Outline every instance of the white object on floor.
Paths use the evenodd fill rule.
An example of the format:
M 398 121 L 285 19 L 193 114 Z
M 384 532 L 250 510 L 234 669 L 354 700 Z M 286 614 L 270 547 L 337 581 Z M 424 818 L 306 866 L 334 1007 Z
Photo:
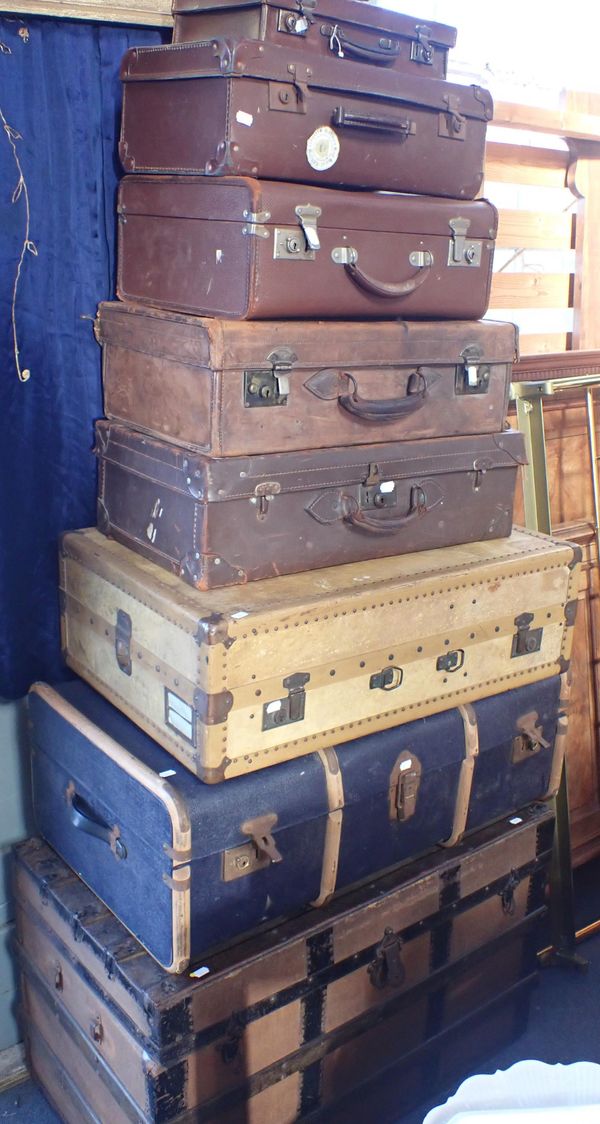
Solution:
M 568 1065 L 552 1065 L 534 1060 L 524 1060 L 494 1074 L 480 1074 L 467 1078 L 445 1105 L 431 1109 L 422 1124 L 558 1124 L 559 1120 L 565 1124 L 600 1124 L 600 1065 L 590 1062 L 579 1062 Z

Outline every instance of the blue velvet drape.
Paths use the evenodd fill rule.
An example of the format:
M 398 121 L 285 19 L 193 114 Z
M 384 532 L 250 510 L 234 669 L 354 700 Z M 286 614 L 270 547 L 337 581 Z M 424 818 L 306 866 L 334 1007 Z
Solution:
M 119 62 L 129 45 L 158 43 L 167 36 L 157 30 L 49 19 L 0 16 L 0 677 L 0 697 L 20 697 L 35 678 L 55 680 L 68 675 L 61 661 L 57 585 L 57 542 L 61 531 L 95 523 L 96 466 L 92 452 L 93 420 L 102 414 L 100 350 L 93 337 L 92 322 L 98 301 L 114 296 L 116 183 L 121 173 L 116 152 L 120 106 Z M 27 382 L 18 381 L 11 316 L 15 276 L 25 237 L 27 202 L 30 210 L 30 246 L 24 253 L 15 309 L 20 367 L 31 372 Z M 20 175 L 11 141 L 22 169 L 23 181 L 19 191 Z

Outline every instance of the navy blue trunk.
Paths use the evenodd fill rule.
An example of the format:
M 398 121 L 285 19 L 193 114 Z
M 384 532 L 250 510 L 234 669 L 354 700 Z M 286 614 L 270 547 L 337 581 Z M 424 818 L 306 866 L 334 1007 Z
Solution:
M 178 972 L 209 950 L 261 924 L 325 902 L 334 892 L 446 842 L 545 796 L 555 783 L 565 721 L 561 711 L 559 676 L 460 707 L 213 786 L 206 786 L 86 684 L 78 680 L 53 689 L 38 683 L 30 694 L 34 810 L 39 831 L 163 966 Z

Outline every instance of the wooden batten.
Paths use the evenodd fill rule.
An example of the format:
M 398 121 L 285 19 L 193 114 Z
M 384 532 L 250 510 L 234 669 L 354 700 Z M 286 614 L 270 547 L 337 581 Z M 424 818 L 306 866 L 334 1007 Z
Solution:
M 42 15 L 65 18 L 153 26 L 172 26 L 171 5 L 170 0 L 123 0 L 119 3 L 102 0 L 34 0 L 23 3 L 6 0 L 2 5 L 3 13 L 14 13 L 24 18 L 30 15 Z

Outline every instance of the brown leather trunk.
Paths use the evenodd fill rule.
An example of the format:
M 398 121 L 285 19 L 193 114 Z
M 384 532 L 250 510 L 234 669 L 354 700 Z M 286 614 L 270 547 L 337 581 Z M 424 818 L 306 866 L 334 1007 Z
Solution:
M 441 78 L 446 77 L 448 50 L 456 45 L 456 30 L 452 27 L 406 15 L 356 0 L 320 0 L 317 11 L 313 4 L 290 1 L 280 3 L 262 0 L 173 0 L 173 42 L 178 43 L 222 37 L 243 37 L 286 45 L 290 43 L 308 60 L 320 55 L 343 67 L 350 61 L 359 61 L 378 68 L 387 68 L 404 73 L 422 73 Z
M 27 1024 L 64 1063 L 97 1120 L 188 1124 L 192 1121 L 232 1124 L 291 1124 L 320 1112 L 328 1122 L 339 1098 L 373 1080 L 372 1092 L 383 1096 L 382 1071 L 400 1066 L 392 1113 L 368 1114 L 344 1115 L 340 1119 L 398 1121 L 398 1113 L 454 1079 L 493 1038 L 494 1018 L 485 1015 L 524 981 L 533 982 L 553 830 L 552 812 L 537 806 L 478 834 L 450 854 L 438 852 L 337 899 L 318 916 L 303 914 L 201 959 L 198 973 L 169 976 L 45 844 L 33 839 L 18 846 L 16 864 L 18 946 Z M 476 1018 L 488 1026 L 483 1038 L 465 1033 L 464 1021 Z M 35 1067 L 45 1089 L 54 1065 Z M 501 1018 L 504 1041 L 525 1028 L 510 1020 L 512 1035 Z
M 119 187 L 119 240 L 117 294 L 120 299 L 196 314 L 246 319 L 395 318 L 479 319 L 487 312 L 498 211 L 485 200 L 463 201 L 404 195 L 353 192 L 241 177 L 145 176 L 125 176 Z
M 96 422 L 96 451 L 99 458 L 98 527 L 103 532 L 204 590 L 288 573 L 508 536 L 511 531 L 514 494 L 518 465 L 525 462 L 524 440 L 519 432 L 364 446 L 357 450 L 344 447 L 239 458 L 207 458 L 107 421 Z
M 399 440 L 500 432 L 506 419 L 512 363 L 517 351 L 517 329 L 510 323 L 478 322 L 264 322 L 248 323 L 191 317 L 114 302 L 100 304 L 94 332 L 103 349 L 104 408 L 108 417 L 154 436 L 215 456 L 243 455 Z
M 125 171 L 225 175 L 248 175 L 270 179 L 473 199 L 482 186 L 486 127 L 493 114 L 491 94 L 476 86 L 462 86 L 427 77 L 375 71 L 350 61 L 344 68 L 320 57 L 302 60 L 293 43 L 281 47 L 252 40 L 216 41 L 131 49 L 125 56 L 120 70 L 124 85 L 120 154 Z

